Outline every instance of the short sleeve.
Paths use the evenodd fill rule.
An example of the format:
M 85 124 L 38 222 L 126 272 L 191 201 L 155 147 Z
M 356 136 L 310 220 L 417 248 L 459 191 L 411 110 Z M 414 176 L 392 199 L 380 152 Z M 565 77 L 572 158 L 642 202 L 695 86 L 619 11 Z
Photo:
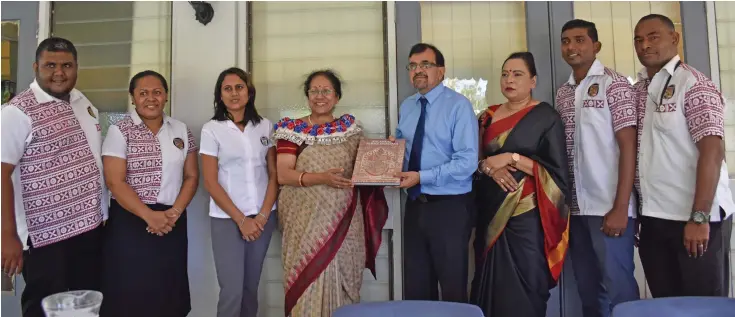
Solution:
M 637 113 L 633 89 L 629 82 L 624 77 L 620 77 L 613 80 L 613 82 L 607 87 L 606 94 L 607 101 L 611 114 L 614 133 L 624 128 L 638 125 L 637 124 Z
M 14 106 L 4 106 L 0 114 L 2 142 L 0 142 L 1 158 L 2 163 L 6 163 L 14 165 L 18 164 L 24 154 L 26 146 L 29 144 L 32 138 L 32 124 L 30 118 L 18 108 Z
M 718 136 L 724 139 L 724 104 L 722 96 L 714 84 L 710 81 L 699 81 L 686 91 L 684 99 L 684 113 L 689 131 L 695 144 L 707 136 Z
M 277 154 L 288 154 L 297 155 L 298 153 L 299 146 L 296 144 L 292 142 L 285 140 L 279 139 L 276 146 Z
M 102 156 L 109 156 L 127 159 L 127 143 L 125 138 L 117 125 L 111 125 L 108 130 L 107 134 L 103 143 L 102 152 Z
M 219 151 L 219 143 L 215 137 L 213 132 L 208 129 L 202 129 L 199 153 L 205 155 L 216 157 L 218 157 Z
M 186 152 L 188 153 L 194 153 L 198 152 L 199 148 L 197 145 L 192 133 L 190 129 L 187 126 L 188 151 Z

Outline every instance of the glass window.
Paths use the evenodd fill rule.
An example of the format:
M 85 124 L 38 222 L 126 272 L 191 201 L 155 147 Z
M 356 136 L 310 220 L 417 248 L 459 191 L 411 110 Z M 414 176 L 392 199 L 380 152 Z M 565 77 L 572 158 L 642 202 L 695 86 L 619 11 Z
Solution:
M 17 76 L 19 21 L 2 21 L 2 64 L 0 68 L 2 72 L 2 99 L 1 103 L 4 104 L 14 97 L 16 92 Z
M 637 73 L 642 67 L 636 55 L 633 41 L 635 25 L 643 16 L 654 13 L 665 15 L 673 21 L 677 32 L 683 35 L 680 11 L 680 3 L 672 1 L 664 2 L 632 1 L 602 1 L 588 2 L 574 1 L 574 14 L 575 18 L 586 20 L 596 24 L 599 40 L 602 44 L 602 49 L 597 58 L 606 66 L 627 76 L 631 82 L 635 82 Z M 683 37 L 679 44 L 679 55 L 684 60 Z
M 489 105 L 501 103 L 505 100 L 500 91 L 500 75 L 503 61 L 514 51 L 527 51 L 525 8 L 524 2 L 421 2 L 421 25 L 422 41 L 436 46 L 445 56 L 446 72 L 444 84 L 465 95 L 472 103 L 477 113 Z
M 171 2 L 144 1 L 116 2 L 112 1 L 82 2 L 59 1 L 53 3 L 51 30 L 53 36 L 63 37 L 73 42 L 78 51 L 79 67 L 77 86 L 99 110 L 101 115 L 100 121 L 105 134 L 110 123 L 118 119 L 127 112 L 131 103 L 128 91 L 129 78 L 142 70 L 153 70 L 162 74 L 170 84 L 171 44 Z M 170 114 L 170 104 L 166 105 L 165 112 Z
M 328 68 L 336 71 L 343 81 L 343 95 L 335 110 L 335 116 L 347 113 L 353 114 L 360 121 L 369 137 L 385 137 L 387 132 L 386 60 L 384 54 L 384 37 L 383 4 L 379 2 L 267 2 L 256 1 L 251 3 L 251 50 L 249 55 L 254 82 L 257 93 L 256 106 L 262 114 L 274 122 L 283 117 L 301 117 L 309 113 L 302 85 L 308 74 L 315 70 Z
M 719 80 L 720 88 L 727 101 L 725 122 L 726 136 L 726 151 L 729 173 L 731 177 L 735 176 L 735 11 L 735 3 L 727 2 L 715 2 L 715 10 L 716 32 L 718 54 L 719 72 Z

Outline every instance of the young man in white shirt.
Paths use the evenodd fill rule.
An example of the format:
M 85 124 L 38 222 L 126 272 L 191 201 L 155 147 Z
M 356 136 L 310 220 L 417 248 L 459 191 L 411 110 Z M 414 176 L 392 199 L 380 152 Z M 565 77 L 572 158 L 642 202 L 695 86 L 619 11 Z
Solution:
M 26 284 L 21 299 L 23 317 L 44 317 L 40 301 L 46 296 L 59 292 L 78 289 L 99 290 L 102 242 L 101 223 L 106 219 L 108 200 L 102 172 L 101 151 L 101 134 L 97 110 L 82 93 L 74 88 L 77 78 L 77 53 L 72 43 L 63 38 L 49 38 L 39 44 L 34 65 L 35 80 L 28 89 L 20 93 L 1 109 L 2 126 L 2 266 L 4 274 L 13 275 L 22 273 Z
M 565 124 L 569 170 L 572 181 L 572 199 L 570 225 L 570 253 L 585 317 L 609 317 L 615 304 L 639 299 L 639 290 L 634 275 L 635 204 L 632 196 L 635 174 L 636 126 L 636 110 L 631 86 L 626 77 L 604 66 L 596 57 L 601 48 L 595 24 L 584 20 L 572 20 L 563 25 L 561 37 L 562 57 L 573 69 L 568 81 L 559 88 L 556 98 L 556 106 Z
M 640 258 L 653 297 L 686 296 L 728 296 L 726 282 L 728 278 L 727 249 L 732 223 L 730 216 L 735 209 L 729 187 L 724 145 L 724 99 L 714 83 L 703 74 L 680 60 L 678 49 L 680 38 L 670 18 L 653 13 L 640 19 L 635 29 L 634 44 L 639 60 L 645 67 L 639 74 L 634 90 L 637 97 L 639 141 L 637 187 L 641 194 Z

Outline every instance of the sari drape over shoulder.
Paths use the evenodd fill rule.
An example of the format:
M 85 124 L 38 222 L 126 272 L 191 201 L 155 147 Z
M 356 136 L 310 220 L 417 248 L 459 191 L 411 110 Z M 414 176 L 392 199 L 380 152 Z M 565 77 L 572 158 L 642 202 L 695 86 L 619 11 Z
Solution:
M 525 109 L 490 124 L 498 106 L 490 106 L 480 118 L 481 136 L 481 149 L 486 157 L 506 153 L 517 153 L 533 160 L 533 175 L 528 175 L 519 170 L 512 173 L 519 185 L 516 191 L 506 193 L 487 175 L 476 176 L 474 188 L 479 210 L 475 244 L 476 270 L 472 285 L 471 301 L 481 307 L 487 316 L 502 316 L 527 317 L 544 316 L 550 289 L 554 287 L 559 278 L 568 244 L 568 175 L 563 124 L 556 111 L 549 104 L 543 103 Z
M 388 210 L 382 187 L 357 187 L 350 189 L 339 189 L 323 185 L 300 187 L 282 186 L 278 201 L 279 211 L 279 225 L 283 235 L 282 257 L 284 268 L 285 294 L 285 316 L 330 316 L 335 309 L 341 306 L 358 302 L 364 267 L 369 268 L 375 276 L 375 257 L 381 242 L 381 231 L 387 219 Z M 312 173 L 322 172 L 332 168 L 344 168 L 344 177 L 351 178 L 359 142 L 362 137 L 361 129 L 351 115 L 344 115 L 333 122 L 311 127 L 301 120 L 283 119 L 276 124 L 274 136 L 278 145 L 278 152 L 297 155 L 295 170 Z

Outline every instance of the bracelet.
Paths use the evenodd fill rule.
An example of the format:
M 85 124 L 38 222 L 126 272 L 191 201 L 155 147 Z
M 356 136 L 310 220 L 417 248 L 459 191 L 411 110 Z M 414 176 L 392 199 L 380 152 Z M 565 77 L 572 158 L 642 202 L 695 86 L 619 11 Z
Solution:
M 256 216 L 256 217 L 259 216 L 263 217 L 267 222 L 268 218 L 264 215 L 262 213 L 258 213 Z
M 303 182 L 303 177 L 306 173 L 307 172 L 302 172 L 299 177 L 299 178 L 298 182 L 300 187 L 304 187 Z
M 183 213 L 181 210 L 174 206 L 171 207 L 173 208 L 170 208 L 177 212 L 178 216 L 179 215 Z
M 238 227 L 242 227 L 242 226 L 244 223 L 247 217 L 244 216 L 240 222 L 239 221 Z

